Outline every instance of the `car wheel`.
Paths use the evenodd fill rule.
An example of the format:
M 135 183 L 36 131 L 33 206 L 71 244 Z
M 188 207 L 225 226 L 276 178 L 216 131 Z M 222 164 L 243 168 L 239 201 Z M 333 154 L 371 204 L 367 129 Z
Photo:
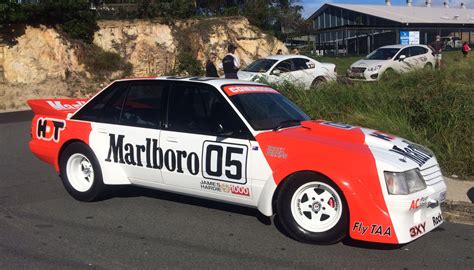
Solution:
M 105 189 L 105 185 L 103 184 L 102 175 L 99 163 L 94 153 L 85 143 L 76 142 L 67 146 L 62 153 L 60 157 L 60 174 L 64 187 L 71 196 L 77 200 L 88 202 L 98 200 Z
M 320 244 L 331 244 L 339 241 L 346 236 L 348 225 L 348 208 L 344 196 L 338 187 L 328 179 L 320 175 L 309 172 L 305 172 L 296 174 L 285 180 L 279 192 L 276 204 L 278 216 L 283 227 L 290 236 L 299 241 L 307 243 Z
M 311 85 L 311 88 L 318 88 L 326 82 L 326 79 L 323 77 L 318 77 L 314 79 Z
M 427 63 L 424 67 L 425 70 L 433 70 L 433 65 L 431 63 Z
M 390 79 L 395 77 L 396 76 L 396 72 L 393 69 L 389 68 L 387 69 L 382 73 L 381 78 L 384 79 Z

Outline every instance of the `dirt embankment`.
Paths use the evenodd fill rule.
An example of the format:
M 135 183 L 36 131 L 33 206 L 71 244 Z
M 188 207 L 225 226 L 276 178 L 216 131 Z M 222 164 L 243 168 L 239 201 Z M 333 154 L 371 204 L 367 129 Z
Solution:
M 197 59 L 204 63 L 208 54 L 213 51 L 222 59 L 226 52 L 226 46 L 230 41 L 240 47 L 238 53 L 244 64 L 256 58 L 276 53 L 277 49 L 287 50 L 283 43 L 263 32 L 249 23 L 247 19 L 238 17 L 180 21 L 170 24 L 151 21 L 99 21 L 100 28 L 94 35 L 94 45 L 103 51 L 117 53 L 127 62 L 132 64 L 131 76 L 160 76 L 172 73 L 176 65 L 178 51 L 184 47 L 192 52 Z M 111 80 L 122 77 L 122 72 L 113 72 L 104 78 L 96 78 L 90 68 L 84 64 L 86 57 L 95 57 L 88 54 L 84 44 L 67 38 L 59 31 L 53 28 L 25 26 L 24 34 L 17 38 L 15 45 L 9 46 L 0 43 L 0 111 L 26 108 L 26 100 L 31 98 L 50 97 L 71 97 L 82 96 L 94 93 Z

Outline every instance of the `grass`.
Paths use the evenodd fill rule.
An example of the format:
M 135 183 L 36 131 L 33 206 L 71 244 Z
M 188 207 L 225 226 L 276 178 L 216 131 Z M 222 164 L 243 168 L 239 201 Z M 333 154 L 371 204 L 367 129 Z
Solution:
M 330 83 L 317 90 L 308 91 L 288 83 L 275 87 L 291 99 L 313 118 L 337 121 L 371 128 L 391 133 L 427 146 L 434 151 L 445 174 L 450 175 L 455 174 L 465 178 L 474 175 L 474 78 L 474 55 L 467 59 L 463 59 L 460 52 L 451 52 L 443 55 L 445 65 L 441 71 L 422 70 L 397 76 L 384 81 L 369 83 L 360 82 L 356 83 Z M 335 63 L 346 68 L 354 58 L 324 58 L 325 61 Z

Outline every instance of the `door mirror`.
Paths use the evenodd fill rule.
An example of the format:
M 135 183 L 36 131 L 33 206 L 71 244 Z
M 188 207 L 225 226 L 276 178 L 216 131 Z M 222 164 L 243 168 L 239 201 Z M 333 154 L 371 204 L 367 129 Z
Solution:
M 272 71 L 272 75 L 280 76 L 279 75 L 281 74 L 281 70 L 277 69 L 275 69 Z
M 399 60 L 400 61 L 402 61 L 406 59 L 406 55 L 400 55 Z

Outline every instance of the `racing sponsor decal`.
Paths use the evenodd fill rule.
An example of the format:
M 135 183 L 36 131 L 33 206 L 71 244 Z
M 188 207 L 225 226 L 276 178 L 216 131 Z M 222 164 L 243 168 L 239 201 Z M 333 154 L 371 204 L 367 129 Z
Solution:
M 192 175 L 198 175 L 200 171 L 200 164 L 202 164 L 202 171 L 203 177 L 214 180 L 233 182 L 241 184 L 245 184 L 247 180 L 246 172 L 247 160 L 247 146 L 236 144 L 220 143 L 209 141 L 205 141 L 203 145 L 203 162 L 201 163 L 200 158 L 197 153 L 183 150 L 169 149 L 162 149 L 159 145 L 158 139 L 150 138 L 145 138 L 144 144 L 133 144 L 125 142 L 125 135 L 118 135 L 109 133 L 109 149 L 105 161 L 110 162 L 161 170 L 164 169 L 171 172 L 184 173 L 188 173 Z
M 443 222 L 443 218 L 441 213 L 440 213 L 436 216 L 432 217 L 433 226 L 435 227 L 439 225 L 439 224 Z
M 211 141 L 205 141 L 203 144 L 203 151 L 202 155 L 203 159 L 203 171 L 202 173 L 204 178 L 209 179 L 244 184 L 247 182 L 246 168 L 247 164 L 247 157 L 248 149 L 246 145 L 223 143 L 219 143 Z
M 378 131 L 375 131 L 371 133 L 368 135 L 387 141 L 391 141 L 395 139 L 395 137 L 388 134 L 383 133 Z
M 279 92 L 267 86 L 249 85 L 227 85 L 229 86 L 224 86 L 223 88 L 225 92 L 228 96 L 231 96 L 239 94 L 254 93 L 279 93 Z
M 200 162 L 197 154 L 193 152 L 187 153 L 186 151 L 169 149 L 164 150 L 158 146 L 158 139 L 146 138 L 145 140 L 145 144 L 140 145 L 138 144 L 134 145 L 130 143 L 124 143 L 125 135 L 118 135 L 109 133 L 110 142 L 108 154 L 105 161 L 155 169 L 165 169 L 172 172 L 184 173 L 183 166 L 186 163 L 187 172 L 193 175 L 197 175 L 199 172 L 199 166 Z M 142 157 L 144 153 L 145 158 Z
M 402 148 L 398 147 L 399 146 L 394 145 L 390 151 L 397 153 L 401 155 L 405 158 L 409 158 L 410 159 L 419 165 L 419 167 L 423 166 L 432 156 L 432 155 L 409 143 L 406 147 Z
M 416 199 L 412 200 L 409 210 L 415 210 L 421 207 L 426 207 L 428 204 L 428 197 L 423 197 Z
M 272 146 L 268 146 L 267 149 L 266 154 L 269 156 L 277 158 L 286 159 L 287 159 L 288 156 L 286 152 L 285 153 L 285 148 L 283 147 Z
M 83 106 L 86 102 L 84 101 L 75 101 L 75 103 L 70 104 L 64 103 L 60 102 L 62 101 L 55 100 L 53 101 L 46 101 L 50 106 L 56 110 L 75 110 Z
M 360 233 L 361 235 L 365 235 L 368 231 L 371 235 L 385 236 L 383 237 L 391 237 L 391 233 L 392 231 L 391 226 L 388 226 L 384 228 L 382 225 L 376 224 L 371 224 L 370 226 L 366 226 L 361 222 L 357 221 L 353 223 L 352 231 Z
M 58 142 L 60 139 L 60 135 L 62 130 L 64 130 L 66 126 L 66 122 L 63 120 L 58 119 L 48 118 L 39 117 L 37 121 L 36 130 L 36 134 L 37 138 L 42 140 L 49 141 L 53 140 L 54 142 Z
M 426 222 L 424 222 L 420 224 L 414 226 L 409 229 L 410 235 L 413 238 L 420 235 L 424 234 L 426 230 Z
M 250 188 L 242 185 L 237 185 L 228 183 L 224 183 L 207 180 L 201 180 L 200 184 L 200 188 L 204 190 L 212 191 L 216 192 L 227 193 L 237 195 L 250 197 Z
M 349 130 L 354 128 L 354 126 L 347 124 L 334 122 L 328 121 L 327 121 L 319 123 L 322 125 L 329 126 L 342 129 Z

